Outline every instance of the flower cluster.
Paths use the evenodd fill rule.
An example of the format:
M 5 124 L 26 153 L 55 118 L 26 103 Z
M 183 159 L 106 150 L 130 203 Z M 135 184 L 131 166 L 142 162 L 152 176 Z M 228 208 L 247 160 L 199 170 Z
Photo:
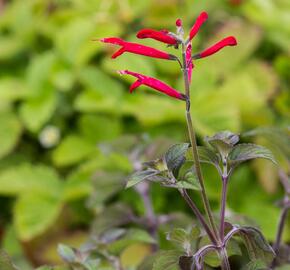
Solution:
M 185 63 L 181 63 L 178 57 L 163 51 L 147 46 L 138 43 L 128 42 L 116 37 L 112 37 L 100 39 L 101 42 L 108 43 L 120 46 L 122 47 L 112 55 L 112 58 L 116 58 L 126 52 L 142 55 L 155 58 L 178 61 L 182 69 L 186 69 L 189 82 L 191 81 L 191 75 L 194 67 L 193 60 L 203 58 L 211 55 L 217 52 L 226 46 L 233 46 L 237 45 L 236 39 L 232 36 L 227 37 L 199 53 L 192 55 L 192 46 L 191 44 L 192 40 L 195 36 L 208 17 L 207 12 L 201 12 L 191 29 L 188 37 L 184 40 L 182 21 L 179 19 L 176 20 L 177 33 L 173 33 L 166 30 L 143 29 L 138 32 L 136 36 L 140 39 L 144 39 L 148 38 L 156 40 L 178 49 L 180 44 L 182 46 L 185 57 Z M 175 89 L 157 79 L 127 70 L 123 70 L 118 73 L 133 76 L 137 78 L 130 88 L 130 92 L 131 92 L 142 84 L 175 98 L 182 100 L 186 100 L 187 96 L 181 93 Z

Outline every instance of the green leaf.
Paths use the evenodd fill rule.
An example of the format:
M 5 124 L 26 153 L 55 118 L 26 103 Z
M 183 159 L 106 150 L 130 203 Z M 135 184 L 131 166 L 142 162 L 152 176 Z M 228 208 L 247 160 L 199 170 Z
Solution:
M 234 146 L 230 153 L 229 154 L 228 159 L 231 165 L 234 166 L 238 164 L 251 159 L 260 158 L 268 159 L 269 160 L 276 164 L 275 158 L 274 157 L 270 150 L 262 146 L 257 145 L 253 144 L 239 144 L 235 146 Z
M 108 248 L 110 252 L 115 253 L 119 253 L 125 249 L 127 247 L 133 244 L 140 243 L 154 244 L 156 241 L 149 233 L 143 230 L 139 229 L 129 229 L 122 238 L 112 243 L 110 243 Z
M 62 258 L 65 261 L 69 263 L 73 263 L 75 260 L 75 254 L 74 250 L 70 247 L 66 245 L 62 244 L 59 244 L 57 248 L 57 250 L 59 254 Z
M 5 156 L 11 152 L 16 145 L 21 135 L 22 131 L 22 129 L 21 124 L 17 118 L 17 117 L 12 114 L 8 113 L 0 113 L 0 139 L 1 143 L 0 154 L 0 158 L 4 157 Z
M 0 249 L 0 269 L 3 270 L 15 270 L 19 269 L 15 267 L 13 263 L 12 263 L 10 258 L 5 251 L 4 251 Z
M 119 204 L 114 204 L 109 206 L 105 208 L 105 210 L 98 215 L 96 217 L 92 225 L 92 231 L 94 235 L 98 235 L 109 229 L 120 226 L 128 224 L 132 219 L 133 214 L 132 211 L 129 206 L 126 205 L 122 203 L 117 203 Z
M 192 244 L 199 240 L 198 239 L 200 235 L 200 231 L 198 227 L 194 226 L 190 231 L 187 231 L 181 228 L 176 228 L 174 229 L 170 232 L 166 234 L 166 239 L 174 243 L 179 247 L 180 247 L 187 253 L 188 253 L 193 249 Z
M 21 195 L 29 193 L 36 194 L 49 194 L 54 195 L 62 193 L 62 183 L 59 177 L 53 169 L 49 167 L 42 165 L 38 165 L 34 166 L 27 163 L 12 167 L 2 171 L 0 174 L 0 194 L 9 195 Z
M 179 268 L 179 257 L 183 254 L 180 254 L 180 252 L 174 250 L 171 250 L 167 251 L 161 251 L 159 255 L 155 261 L 153 265 L 153 266 L 152 270 L 178 270 Z
M 96 151 L 96 146 L 92 143 L 81 137 L 77 135 L 68 135 L 53 152 L 52 157 L 54 163 L 58 166 L 69 166 L 77 163 L 83 160 L 88 157 L 93 153 Z
M 177 177 L 180 167 L 181 167 L 185 160 L 185 155 L 190 145 L 188 144 L 190 143 L 179 143 L 181 144 L 176 144 L 170 147 L 166 153 L 165 154 L 164 159 L 167 165 L 168 170 L 172 171 L 175 177 L 176 176 Z
M 229 131 L 224 131 L 217 133 L 211 137 L 205 137 L 205 141 L 207 142 L 215 149 L 220 153 L 222 157 L 226 157 L 235 144 L 238 143 L 239 139 L 239 135 L 233 133 Z
M 272 262 L 272 261 L 275 256 L 275 254 L 272 248 L 259 230 L 253 227 L 249 227 L 245 226 L 240 228 L 240 230 L 239 234 L 244 241 L 245 244 L 251 260 L 257 260 L 261 259 L 262 260 L 268 264 Z
M 156 170 L 150 169 L 146 169 L 148 170 L 136 172 L 130 176 L 127 182 L 126 187 L 127 188 L 129 188 L 145 180 L 147 180 L 151 177 L 155 176 L 161 172 Z
M 61 199 L 55 196 L 51 196 L 43 194 L 24 194 L 20 196 L 16 202 L 14 210 L 14 217 L 15 227 L 18 234 L 21 240 L 28 241 L 41 234 L 54 224 L 62 209 L 62 204 Z
M 258 260 L 260 259 L 251 261 L 246 265 L 241 269 L 243 270 L 263 270 L 267 269 L 267 264 L 262 260 Z
M 218 168 L 219 168 L 219 156 L 213 151 L 207 147 L 202 146 L 198 146 L 198 153 L 200 162 L 205 163 L 211 164 Z
M 30 131 L 35 132 L 39 131 L 40 128 L 51 118 L 53 114 L 57 104 L 57 100 L 55 92 L 52 86 L 45 85 L 44 87 L 45 91 L 42 91 L 40 95 L 28 99 L 21 105 L 20 110 L 20 116 L 23 121 L 25 125 Z

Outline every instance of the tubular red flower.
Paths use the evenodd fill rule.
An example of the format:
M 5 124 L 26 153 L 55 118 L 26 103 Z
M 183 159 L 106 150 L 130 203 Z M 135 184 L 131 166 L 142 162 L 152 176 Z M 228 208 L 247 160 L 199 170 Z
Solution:
M 136 36 L 141 39 L 148 38 L 149 38 L 171 45 L 175 45 L 177 44 L 177 40 L 173 37 L 168 34 L 169 32 L 166 30 L 157 31 L 152 29 L 143 29 L 139 31 Z
M 193 26 L 190 31 L 189 38 L 189 40 L 192 40 L 193 38 L 198 32 L 203 23 L 208 19 L 208 14 L 205 12 L 201 12 L 201 13 L 196 20 Z
M 191 82 L 192 72 L 194 66 L 192 60 L 192 46 L 190 42 L 187 46 L 186 51 L 186 60 L 187 70 L 189 81 L 190 82 Z
M 165 59 L 170 60 L 176 60 L 176 56 L 167 53 L 148 46 L 145 46 L 137 43 L 127 42 L 121 39 L 121 38 L 112 37 L 110 38 L 106 38 L 100 39 L 101 42 L 115 44 L 123 47 L 120 49 L 112 55 L 112 59 L 116 58 L 126 52 L 128 52 L 141 55 L 149 56 L 149 57 Z
M 143 84 L 160 92 L 164 93 L 169 96 L 182 100 L 186 100 L 186 96 L 163 82 L 154 78 L 146 76 L 145 75 L 126 70 L 120 70 L 119 73 L 123 75 L 124 74 L 132 75 L 133 76 L 137 78 L 137 82 L 136 80 L 131 86 L 130 89 L 130 93 L 131 93 L 138 87 Z
M 233 46 L 237 45 L 237 42 L 235 38 L 236 37 L 230 36 L 223 39 L 210 47 L 198 54 L 193 57 L 193 59 L 197 59 L 209 56 L 217 52 L 226 46 Z

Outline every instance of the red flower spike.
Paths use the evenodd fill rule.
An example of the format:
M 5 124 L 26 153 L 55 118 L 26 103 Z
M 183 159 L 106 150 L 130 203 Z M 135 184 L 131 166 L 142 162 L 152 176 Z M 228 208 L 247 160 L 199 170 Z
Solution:
M 177 44 L 177 40 L 173 37 L 169 35 L 167 30 L 158 31 L 151 29 L 143 29 L 139 31 L 136 36 L 141 39 L 147 38 L 151 38 L 164 43 L 171 45 L 175 45 Z
M 148 46 L 145 46 L 137 43 L 127 42 L 123 40 L 120 38 L 110 37 L 112 38 L 106 38 L 100 39 L 101 42 L 115 44 L 123 47 L 120 49 L 112 55 L 112 59 L 116 58 L 126 52 L 128 52 L 136 54 L 143 55 L 151 57 L 156 58 L 171 60 L 176 60 L 176 56 L 167 53 Z
M 188 74 L 189 82 L 191 82 L 192 72 L 194 66 L 192 60 L 192 47 L 190 42 L 187 46 L 186 51 L 186 60 L 187 70 Z
M 178 27 L 182 27 L 182 20 L 181 19 L 177 19 L 176 22 L 176 26 Z
M 137 78 L 137 82 L 136 80 L 131 86 L 130 89 L 130 93 L 131 93 L 138 87 L 143 84 L 160 92 L 164 93 L 169 96 L 182 100 L 186 100 L 186 96 L 163 82 L 154 78 L 146 76 L 142 74 L 137 73 L 126 70 L 120 70 L 119 73 L 123 75 L 124 74 L 132 75 L 133 76 Z
M 193 38 L 198 32 L 203 23 L 208 19 L 208 14 L 206 12 L 202 12 L 198 17 L 195 22 L 193 26 L 190 31 L 189 38 L 189 40 L 192 40 Z
M 212 46 L 208 48 L 200 53 L 194 56 L 193 59 L 197 59 L 209 56 L 217 52 L 226 46 L 233 46 L 237 45 L 237 42 L 235 38 L 236 37 L 230 36 L 223 39 Z

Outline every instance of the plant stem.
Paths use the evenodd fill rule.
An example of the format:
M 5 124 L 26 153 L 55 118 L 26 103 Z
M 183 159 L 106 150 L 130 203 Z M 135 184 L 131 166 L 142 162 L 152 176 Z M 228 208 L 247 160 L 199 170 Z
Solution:
M 283 231 L 285 225 L 288 212 L 288 208 L 286 207 L 285 206 L 282 210 L 280 217 L 277 233 L 275 243 L 273 247 L 273 248 L 276 253 L 279 249 L 279 245 L 280 247 Z
M 220 236 L 222 243 L 224 239 L 225 223 L 225 209 L 226 203 L 227 189 L 227 185 L 228 181 L 227 177 L 222 177 L 222 193 L 221 202 L 220 219 Z
M 183 75 L 184 79 L 185 93 L 187 97 L 186 106 L 186 117 L 188 130 L 191 146 L 194 161 L 194 165 L 201 189 L 202 200 L 204 205 L 205 211 L 209 220 L 214 235 L 216 240 L 218 240 L 218 234 L 216 226 L 214 222 L 214 221 L 208 198 L 207 197 L 202 174 L 201 169 L 198 153 L 195 133 L 193 128 L 192 117 L 191 119 L 190 108 L 190 85 L 188 75 L 188 70 L 185 52 L 185 44 L 182 44 L 182 48 L 183 70 Z
M 153 207 L 151 198 L 150 197 L 149 188 L 150 188 L 148 183 L 145 182 L 140 184 L 135 188 L 142 199 L 144 205 L 145 211 L 145 215 L 147 222 L 146 226 L 147 226 L 148 231 L 153 238 L 157 240 L 158 220 L 157 216 L 155 215 Z M 153 252 L 158 250 L 158 245 L 156 244 L 152 244 L 152 248 Z
M 217 241 L 215 236 L 209 227 L 202 214 L 201 214 L 199 210 L 191 199 L 190 197 L 185 189 L 181 189 L 180 192 L 182 196 L 190 207 L 195 215 L 198 219 L 204 228 L 211 241 L 214 245 L 217 245 Z
M 229 262 L 227 253 L 226 248 L 222 248 L 220 251 L 221 261 L 222 259 L 221 265 L 221 269 L 224 270 L 231 270 L 230 264 Z

